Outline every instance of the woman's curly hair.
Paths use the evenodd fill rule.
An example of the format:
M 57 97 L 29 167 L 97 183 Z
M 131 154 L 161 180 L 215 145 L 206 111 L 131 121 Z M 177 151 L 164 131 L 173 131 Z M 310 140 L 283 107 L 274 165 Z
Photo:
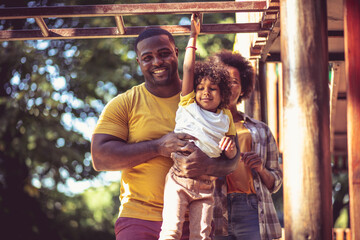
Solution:
M 195 63 L 194 76 L 194 90 L 196 91 L 197 86 L 199 85 L 204 78 L 208 79 L 213 83 L 217 84 L 219 86 L 221 98 L 221 101 L 218 107 L 220 109 L 225 108 L 228 106 L 230 99 L 231 93 L 231 89 L 229 83 L 229 74 L 227 70 L 209 61 L 199 61 Z
M 239 96 L 238 103 L 239 103 L 244 99 L 248 98 L 251 94 L 254 88 L 254 70 L 250 62 L 238 53 L 227 50 L 222 50 L 221 52 L 217 53 L 208 59 L 215 64 L 222 64 L 230 66 L 235 68 L 239 71 L 240 75 L 241 83 L 242 95 Z

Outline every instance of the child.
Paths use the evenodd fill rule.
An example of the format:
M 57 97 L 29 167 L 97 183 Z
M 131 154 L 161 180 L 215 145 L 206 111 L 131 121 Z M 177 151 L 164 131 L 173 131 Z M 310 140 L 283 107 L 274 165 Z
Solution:
M 230 94 L 231 96 L 230 87 L 227 81 L 228 77 L 228 72 L 209 62 L 195 63 L 196 40 L 200 30 L 200 24 L 197 16 L 193 14 L 191 18 L 191 34 L 185 54 L 183 73 L 182 91 L 179 106 L 176 115 L 176 121 L 175 132 L 184 132 L 193 135 L 197 140 L 194 141 L 195 145 L 210 157 L 215 158 L 220 156 L 223 152 L 230 159 L 236 157 L 237 151 L 234 140 L 236 132 L 230 111 L 225 108 L 229 102 Z M 194 179 L 177 176 L 173 167 L 168 172 L 164 193 L 163 223 L 159 239 L 180 239 L 182 232 L 182 226 L 185 219 L 185 214 L 189 209 L 190 233 L 190 239 L 210 239 L 211 225 L 213 211 L 214 195 L 214 182 L 216 178 L 212 176 L 204 175 Z

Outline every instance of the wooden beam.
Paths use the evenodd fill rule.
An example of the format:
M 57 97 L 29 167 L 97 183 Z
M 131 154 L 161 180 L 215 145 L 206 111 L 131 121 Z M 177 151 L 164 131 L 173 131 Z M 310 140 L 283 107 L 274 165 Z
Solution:
M 266 82 L 267 78 L 266 80 L 267 66 L 265 62 L 263 62 L 259 61 L 258 66 L 258 79 L 259 83 L 260 101 L 260 111 L 261 121 L 266 123 L 268 125 L 268 110 L 267 106 L 268 90 Z
M 276 20 L 271 28 L 270 32 L 265 45 L 261 53 L 260 61 L 265 62 L 268 56 L 268 54 L 270 51 L 271 47 L 275 41 L 278 37 L 280 33 L 280 20 L 277 16 L 276 19 Z
M 357 0 L 344 0 L 344 33 L 345 37 L 344 41 L 345 45 L 345 63 L 347 83 L 347 125 L 348 147 L 349 175 L 349 192 L 350 214 L 350 223 L 352 236 L 351 240 L 356 240 L 360 239 L 360 176 L 360 153 L 359 149 L 360 143 L 360 92 L 360 50 L 358 45 L 360 33 L 360 22 L 359 18 L 360 12 L 360 2 Z
M 267 17 L 257 24 L 253 22 L 245 24 L 205 24 L 201 23 L 201 34 L 259 33 L 268 32 L 273 26 L 279 11 L 279 1 L 273 0 L 254 0 L 252 1 L 201 2 L 161 3 L 121 4 L 93 5 L 57 6 L 35 7 L 0 8 L 0 19 L 7 19 L 5 20 L 18 19 L 35 18 L 39 26 L 41 31 L 24 29 L 22 30 L 4 30 L 0 31 L 0 41 L 29 40 L 74 39 L 117 38 L 126 37 L 136 37 L 146 27 L 140 26 L 125 27 L 123 19 L 123 16 L 163 14 L 187 14 L 198 13 L 202 16 L 207 13 L 265 12 Z M 98 17 L 103 17 L 106 16 L 114 16 L 117 28 L 110 27 L 78 28 L 56 29 L 48 29 L 43 19 L 48 18 Z M 156 26 L 167 30 L 174 35 L 185 35 L 189 34 L 190 26 Z M 254 57 L 259 58 L 262 51 L 262 47 L 256 47 L 257 49 L 253 51 Z
M 35 17 L 35 20 L 38 25 L 39 26 L 43 36 L 46 37 L 50 36 L 49 35 L 49 31 L 46 24 L 43 19 L 44 18 L 39 17 Z
M 0 19 L 19 19 L 39 17 L 45 18 L 78 17 L 89 17 L 110 16 L 123 15 L 121 16 L 136 15 L 159 14 L 190 14 L 195 12 L 208 13 L 248 12 L 258 12 L 267 10 L 267 0 L 255 0 L 253 1 L 245 1 L 237 2 L 233 1 L 217 2 L 190 2 L 168 3 L 153 3 L 131 4 L 118 4 L 96 5 L 57 6 L 41 7 L 34 7 L 30 8 L 26 7 L 0 8 Z M 276 9 L 276 6 L 271 7 Z
M 277 124 L 280 124 L 279 113 L 280 109 L 279 108 L 279 96 L 278 92 L 279 86 L 279 77 L 276 69 L 278 64 L 277 63 L 265 62 L 266 66 L 266 80 L 265 84 L 267 96 L 266 107 L 265 105 L 267 112 L 267 124 L 271 130 L 278 144 L 278 147 L 280 142 L 279 139 L 279 125 Z
M 45 37 L 41 34 L 43 33 L 39 30 L 6 30 L 0 31 L 0 41 L 26 40 L 63 39 L 83 39 L 106 38 L 114 38 L 135 37 L 146 27 L 125 27 L 125 34 L 118 34 L 118 28 L 114 27 L 92 28 L 77 28 L 55 29 L 49 29 L 49 36 Z M 267 30 L 260 28 L 260 23 L 248 23 L 242 24 L 238 24 L 203 24 L 201 28 L 201 34 L 219 34 L 242 33 L 249 33 Z M 185 35 L 190 34 L 190 25 L 170 25 L 166 26 L 151 26 L 162 28 L 167 30 L 174 35 Z
M 121 15 L 117 15 L 116 17 L 115 15 L 115 20 L 117 27 L 118 30 L 120 34 L 124 35 L 126 31 L 125 32 L 125 28 L 123 18 Z
M 332 192 L 330 150 L 329 107 L 327 21 L 326 0 L 281 0 L 280 4 L 281 20 L 281 56 L 283 72 L 284 122 L 284 186 L 284 212 L 285 240 L 310 239 L 332 239 Z
M 338 98 L 338 93 L 340 77 L 341 67 L 341 63 L 338 63 L 334 62 L 331 71 L 330 94 L 330 152 L 333 153 L 334 149 L 335 128 L 336 121 L 336 106 Z

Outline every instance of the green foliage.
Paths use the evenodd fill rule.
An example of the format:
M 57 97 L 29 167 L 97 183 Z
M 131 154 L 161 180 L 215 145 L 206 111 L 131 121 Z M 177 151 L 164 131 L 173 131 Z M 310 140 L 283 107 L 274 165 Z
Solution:
M 332 178 L 333 192 L 332 190 L 333 204 L 333 217 L 334 227 L 348 228 L 349 227 L 349 192 L 348 173 L 346 172 L 341 171 L 339 172 L 333 173 Z
M 116 95 L 143 81 L 142 75 L 137 65 L 133 48 L 134 38 L 115 39 L 19 41 L 0 42 L 0 221 L 4 235 L 11 235 L 13 239 L 113 239 L 113 228 L 119 205 L 119 183 L 97 189 L 90 189 L 80 195 L 68 196 L 59 191 L 61 185 L 71 178 L 77 181 L 96 178 L 97 174 L 91 167 L 89 133 L 79 128 L 80 124 L 95 122 L 105 104 Z M 190 15 L 162 15 L 124 16 L 125 26 L 176 25 L 184 22 L 188 24 Z M 100 18 L 64 18 L 44 19 L 49 28 L 76 28 L 100 26 L 115 26 L 115 19 L 108 17 Z M 232 49 L 234 34 L 227 35 L 200 35 L 199 41 L 198 59 L 206 58 L 210 54 L 223 48 Z M 39 6 L 47 6 L 64 5 L 64 1 L 52 0 L 22 1 L 5 0 L 0 2 L 0 7 Z M 33 19 L 25 20 L 0 20 L 0 29 L 39 29 Z M 148 2 L 146 1 L 132 1 L 68 0 L 65 5 L 81 5 Z M 234 14 L 205 14 L 203 23 L 234 22 Z M 175 40 L 180 52 L 179 61 L 180 75 L 182 67 L 183 56 L 188 36 L 176 36 Z M 177 2 L 175 1 L 151 1 L 154 2 Z
M 348 228 L 349 226 L 349 209 L 346 207 L 345 207 L 341 209 L 339 216 L 336 220 L 334 226 L 334 228 Z

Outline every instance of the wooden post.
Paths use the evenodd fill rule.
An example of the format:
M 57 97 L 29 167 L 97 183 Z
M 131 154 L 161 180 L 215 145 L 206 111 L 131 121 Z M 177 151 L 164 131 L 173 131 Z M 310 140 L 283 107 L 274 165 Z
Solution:
M 283 72 L 284 120 L 284 212 L 285 240 L 318 239 L 332 239 L 331 168 L 329 144 L 330 133 L 329 126 L 329 97 L 327 23 L 327 15 L 326 0 L 281 0 L 280 6 L 281 18 L 281 53 Z
M 273 62 L 270 62 L 266 63 L 266 77 L 264 85 L 266 86 L 266 94 L 267 99 L 266 103 L 267 115 L 267 124 L 271 130 L 279 146 L 279 129 L 278 124 L 280 120 L 278 115 L 279 113 L 279 97 L 277 93 L 278 93 L 278 78 L 276 70 L 276 65 L 278 64 Z
M 349 179 L 350 225 L 352 236 L 352 240 L 360 240 L 360 156 L 359 148 L 360 144 L 360 75 L 360 50 L 359 46 L 360 26 L 359 15 L 360 17 L 360 4 L 359 0 L 344 0 L 344 20 L 345 50 L 345 56 L 346 76 L 348 84 L 347 91 L 347 117 L 348 121 L 347 126 L 348 152 Z
M 267 72 L 266 67 L 266 63 L 260 60 L 258 65 L 259 67 L 259 82 L 260 102 L 260 111 L 261 121 L 266 122 L 264 123 L 268 124 L 267 99 L 267 92 L 270 90 L 267 88 L 266 79 L 266 74 Z
M 245 102 L 245 113 L 251 117 L 258 120 L 261 120 L 261 113 L 260 92 L 259 79 L 258 64 L 258 60 L 255 68 L 254 66 L 255 72 L 255 82 L 254 89 L 251 95 Z

